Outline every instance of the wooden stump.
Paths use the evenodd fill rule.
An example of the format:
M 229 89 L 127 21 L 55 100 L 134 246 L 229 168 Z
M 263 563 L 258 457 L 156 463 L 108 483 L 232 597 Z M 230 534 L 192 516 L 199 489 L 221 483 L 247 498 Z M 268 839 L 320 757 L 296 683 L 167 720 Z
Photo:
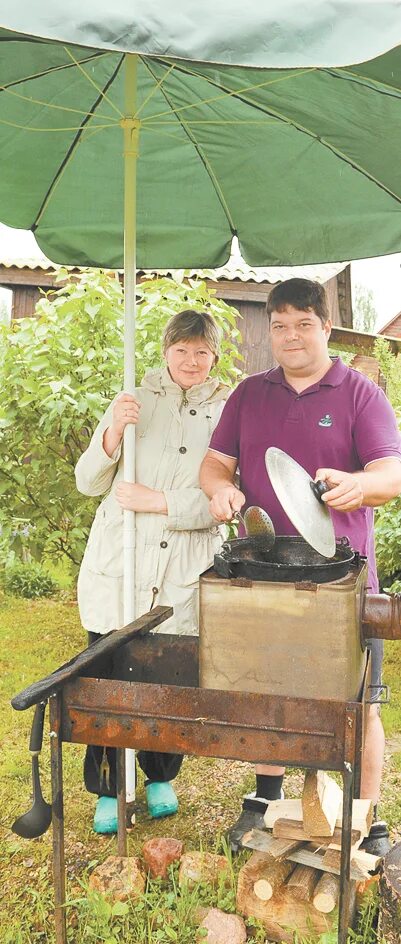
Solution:
M 380 923 L 380 935 L 387 944 L 398 944 L 401 940 L 401 841 L 393 847 L 385 857 L 383 863 L 383 870 L 380 882 L 381 900 L 379 925 Z

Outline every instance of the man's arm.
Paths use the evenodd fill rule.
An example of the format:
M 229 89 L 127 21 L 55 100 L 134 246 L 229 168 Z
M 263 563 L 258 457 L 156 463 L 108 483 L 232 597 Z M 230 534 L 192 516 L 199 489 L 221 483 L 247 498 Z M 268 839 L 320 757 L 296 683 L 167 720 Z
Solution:
M 391 457 L 376 460 L 368 464 L 363 471 L 349 473 L 331 469 L 318 469 L 315 478 L 326 481 L 331 490 L 322 496 L 322 500 L 330 507 L 338 511 L 349 512 L 364 506 L 376 507 L 385 503 L 398 496 L 401 492 L 401 461 Z
M 210 512 L 217 521 L 229 521 L 236 512 L 240 510 L 245 501 L 245 496 L 234 484 L 234 478 L 237 466 L 237 459 L 212 450 L 208 450 L 200 468 L 200 486 L 210 499 Z

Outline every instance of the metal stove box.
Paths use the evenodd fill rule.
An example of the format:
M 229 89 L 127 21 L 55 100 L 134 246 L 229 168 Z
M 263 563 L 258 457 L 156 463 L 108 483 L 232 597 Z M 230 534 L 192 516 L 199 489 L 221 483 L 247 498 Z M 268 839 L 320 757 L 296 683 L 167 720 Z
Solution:
M 323 698 L 345 701 L 359 699 L 366 663 L 366 656 L 361 629 L 362 611 L 367 575 L 367 564 L 363 561 L 352 567 L 343 579 L 325 583 L 286 583 L 222 578 L 211 569 L 200 577 L 200 636 L 199 641 L 200 685 L 205 688 L 263 693 L 310 698 Z

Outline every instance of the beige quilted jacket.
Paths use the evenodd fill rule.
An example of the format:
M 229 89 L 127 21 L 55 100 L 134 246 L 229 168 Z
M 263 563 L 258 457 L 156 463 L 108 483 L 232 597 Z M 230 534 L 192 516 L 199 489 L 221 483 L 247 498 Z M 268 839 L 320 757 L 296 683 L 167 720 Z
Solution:
M 137 513 L 136 518 L 136 612 L 138 616 L 149 609 L 152 603 L 174 605 L 174 616 L 160 626 L 160 631 L 192 635 L 198 631 L 198 576 L 212 564 L 214 554 L 221 544 L 221 537 L 208 511 L 208 500 L 199 487 L 199 468 L 229 392 L 228 387 L 211 378 L 185 392 L 172 381 L 167 368 L 149 371 L 135 394 L 142 404 L 136 431 L 136 481 L 165 493 L 168 515 Z M 96 513 L 81 566 L 78 583 L 78 602 L 82 624 L 86 630 L 102 634 L 123 626 L 123 512 L 114 495 L 115 485 L 122 477 L 121 447 L 109 458 L 103 448 L 103 433 L 111 423 L 112 403 L 96 429 L 89 446 L 78 461 L 75 472 L 78 491 L 90 496 L 105 495 Z

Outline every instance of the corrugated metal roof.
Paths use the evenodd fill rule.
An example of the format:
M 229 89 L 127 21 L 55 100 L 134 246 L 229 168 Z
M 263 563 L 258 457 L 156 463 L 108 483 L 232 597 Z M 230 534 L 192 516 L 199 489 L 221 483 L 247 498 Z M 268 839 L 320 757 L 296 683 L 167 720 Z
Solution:
M 0 266 L 7 268 L 15 268 L 22 269 L 27 268 L 31 270 L 37 269 L 44 270 L 51 270 L 55 271 L 62 267 L 61 266 L 50 261 L 43 255 L 31 258 L 23 257 L 12 257 L 0 258 Z M 70 269 L 74 267 L 66 267 Z
M 140 270 L 145 275 L 176 275 L 180 278 L 187 277 L 196 278 L 196 277 L 220 280 L 265 283 L 273 284 L 294 277 L 309 278 L 324 283 L 336 275 L 346 267 L 347 262 L 293 267 L 249 267 L 240 256 L 236 254 L 231 256 L 226 265 L 215 269 L 202 269 L 180 270 L 165 269 L 161 270 Z M 37 257 L 27 258 L 0 258 L 0 266 L 7 268 L 13 268 L 36 270 L 57 271 L 61 266 L 52 262 L 43 255 L 38 255 Z M 69 266 L 68 269 L 79 268 Z

